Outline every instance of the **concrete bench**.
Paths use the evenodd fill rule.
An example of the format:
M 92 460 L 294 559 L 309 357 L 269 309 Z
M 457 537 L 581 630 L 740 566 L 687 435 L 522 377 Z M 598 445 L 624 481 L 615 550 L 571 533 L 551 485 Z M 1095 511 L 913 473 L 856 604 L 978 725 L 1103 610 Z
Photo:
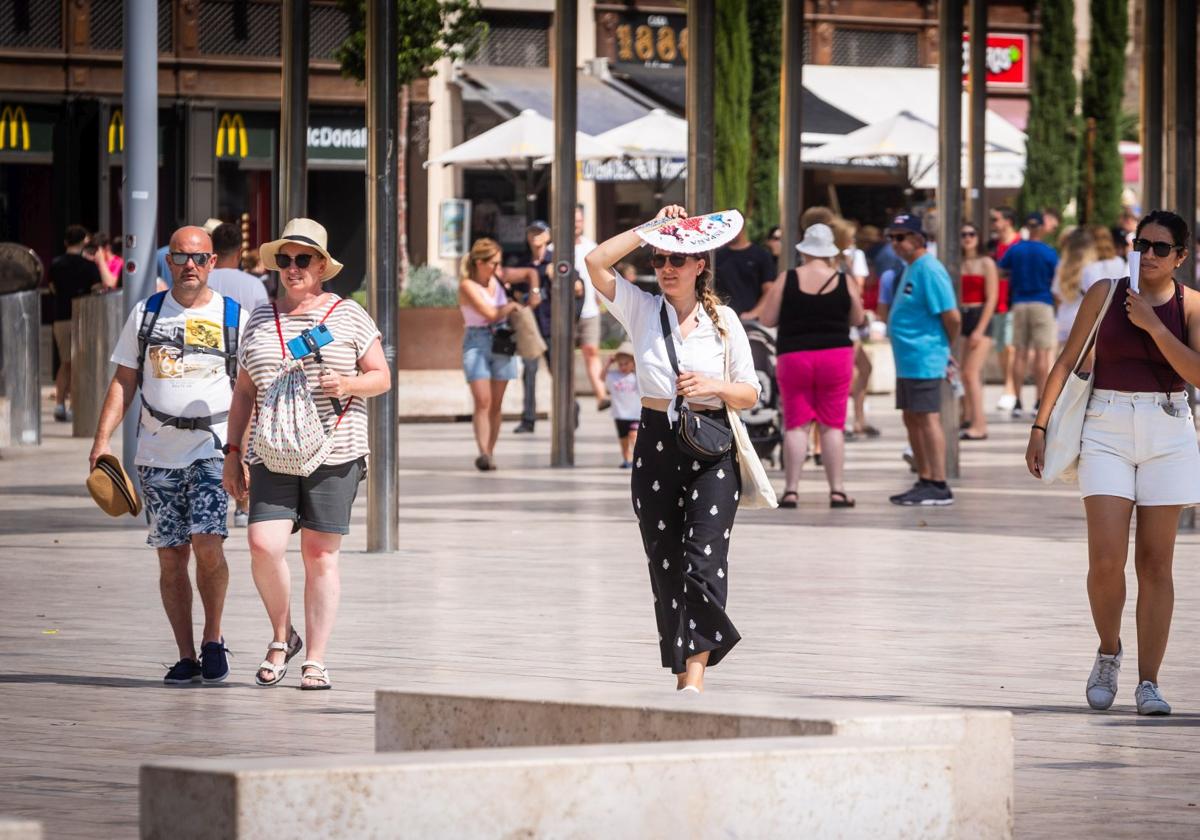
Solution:
M 43 834 L 41 823 L 37 821 L 18 818 L 0 817 L 0 840 L 42 840 Z
M 447 694 L 383 690 L 376 694 L 376 754 L 296 759 L 206 759 L 147 764 L 141 771 L 141 829 L 143 838 L 354 837 L 758 837 L 1005 838 L 1012 834 L 1012 718 L 1006 713 L 774 698 L 592 690 L 584 701 L 550 687 L 539 700 L 501 693 Z M 179 812 L 192 814 L 181 834 Z

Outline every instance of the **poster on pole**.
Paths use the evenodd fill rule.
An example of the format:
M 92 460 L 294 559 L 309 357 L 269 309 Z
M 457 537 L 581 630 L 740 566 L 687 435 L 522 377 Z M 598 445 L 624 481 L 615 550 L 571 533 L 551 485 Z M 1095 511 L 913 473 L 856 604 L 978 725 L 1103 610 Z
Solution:
M 471 201 L 464 199 L 446 199 L 441 202 L 439 212 L 439 257 L 446 259 L 458 259 L 465 255 L 470 247 L 469 239 L 470 231 L 469 222 L 471 215 Z

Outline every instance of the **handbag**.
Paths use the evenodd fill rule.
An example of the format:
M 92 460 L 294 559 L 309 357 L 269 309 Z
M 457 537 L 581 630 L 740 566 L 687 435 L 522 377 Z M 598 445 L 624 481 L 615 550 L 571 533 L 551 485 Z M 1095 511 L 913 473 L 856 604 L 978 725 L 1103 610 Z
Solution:
M 773 509 L 778 507 L 776 494 L 756 449 L 754 447 L 745 424 L 737 411 L 726 405 L 726 409 L 730 426 L 733 431 L 741 480 L 741 488 L 739 498 L 739 507 L 749 509 Z M 724 375 L 726 381 L 732 381 L 730 366 L 730 354 L 728 338 L 724 338 Z
M 495 355 L 508 356 L 517 355 L 517 341 L 513 329 L 505 322 L 492 327 L 492 336 L 491 353 Z
M 1080 371 L 1083 364 L 1095 347 L 1099 329 L 1112 302 L 1119 281 L 1112 280 L 1103 305 L 1055 404 L 1046 426 L 1044 463 L 1042 469 L 1042 481 L 1049 484 L 1057 480 L 1073 484 L 1077 479 L 1077 468 L 1081 447 L 1081 441 L 1087 406 L 1094 387 L 1092 371 Z
M 683 395 L 676 394 L 675 409 L 679 417 L 679 423 L 675 430 L 678 446 L 699 461 L 710 463 L 717 461 L 730 451 L 733 443 L 733 431 L 726 425 L 707 415 L 693 411 L 685 405 Z M 660 311 L 660 324 L 669 359 L 676 377 L 680 376 L 680 371 L 666 309 L 667 305 L 664 298 Z

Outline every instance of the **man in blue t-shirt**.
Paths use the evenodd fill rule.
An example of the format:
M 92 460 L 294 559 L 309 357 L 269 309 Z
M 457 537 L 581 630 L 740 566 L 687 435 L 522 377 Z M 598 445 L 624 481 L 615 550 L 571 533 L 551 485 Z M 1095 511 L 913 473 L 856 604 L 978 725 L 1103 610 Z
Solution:
M 921 219 L 909 213 L 894 218 L 886 231 L 896 253 L 907 265 L 894 282 L 888 323 L 897 376 L 896 391 L 897 408 L 901 409 L 919 479 L 909 491 L 890 497 L 891 503 L 907 506 L 946 506 L 954 503 L 953 495 L 946 482 L 945 441 L 940 418 L 941 388 L 951 361 L 950 347 L 961 331 L 961 317 L 957 307 L 954 287 L 946 270 L 928 250 Z
M 1013 381 L 1017 398 L 1012 414 L 1015 419 L 1022 416 L 1021 392 L 1031 360 L 1037 403 L 1041 399 L 1043 388 L 1050 369 L 1057 336 L 1052 287 L 1058 256 L 1054 249 L 1041 240 L 1049 236 L 1042 213 L 1034 212 L 1027 217 L 1025 225 L 1030 235 L 1029 240 L 1019 240 L 1006 250 L 998 264 L 1000 271 L 1008 274 L 1011 303 L 1011 317 L 1015 355 L 1013 363 Z

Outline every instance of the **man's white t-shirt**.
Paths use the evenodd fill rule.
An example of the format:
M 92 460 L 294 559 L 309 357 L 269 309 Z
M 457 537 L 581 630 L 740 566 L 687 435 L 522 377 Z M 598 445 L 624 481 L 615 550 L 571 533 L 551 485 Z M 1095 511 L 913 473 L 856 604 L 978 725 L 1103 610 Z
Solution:
M 215 268 L 210 271 L 207 283 L 208 287 L 226 297 L 230 297 L 237 301 L 248 315 L 259 305 L 266 304 L 269 300 L 266 289 L 261 279 L 253 275 L 235 268 Z
M 232 389 L 224 358 L 224 298 L 214 291 L 208 303 L 185 310 L 168 291 L 148 343 L 143 372 L 142 399 L 157 411 L 175 417 L 199 417 L 227 413 L 230 408 Z M 140 426 L 135 464 L 163 468 L 183 468 L 199 460 L 223 456 L 210 431 L 186 430 L 164 425 L 140 408 Z M 138 335 L 146 305 L 145 299 L 136 305 L 127 320 L 111 357 L 113 363 L 136 370 L 138 366 Z M 226 439 L 226 422 L 213 425 L 213 430 L 223 443 Z M 248 314 L 244 308 L 240 312 L 239 334 L 244 328 Z
M 585 237 L 581 237 L 574 246 L 574 259 L 576 271 L 584 286 L 582 309 L 580 315 L 580 319 L 600 316 L 600 312 L 595 290 L 584 260 L 587 255 L 597 247 L 597 243 Z

